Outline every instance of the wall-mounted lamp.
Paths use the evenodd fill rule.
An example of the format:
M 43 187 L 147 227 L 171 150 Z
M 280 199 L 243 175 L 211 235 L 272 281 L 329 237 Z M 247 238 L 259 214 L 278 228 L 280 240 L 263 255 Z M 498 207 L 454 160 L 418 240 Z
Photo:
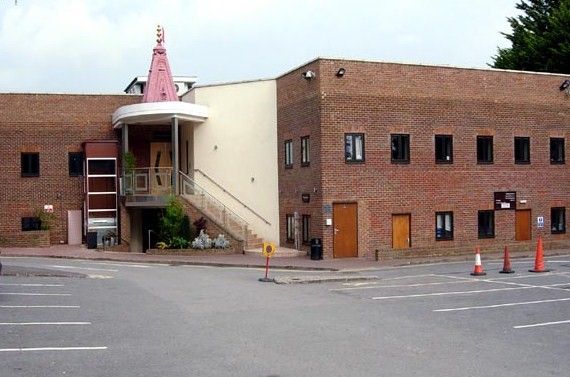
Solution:
M 254 182 L 255 178 L 254 177 L 250 177 L 252 178 L 250 179 L 252 183 Z
M 315 186 L 313 189 L 314 194 L 315 193 L 317 193 L 317 189 Z
M 214 145 L 213 149 L 216 150 L 218 149 L 218 146 L 216 145 Z
M 336 77 L 341 78 L 343 77 L 346 71 L 345 69 L 341 67 L 337 72 L 336 75 Z
M 569 88 L 570 86 L 570 80 L 566 80 L 561 84 L 560 88 L 559 86 L 560 91 L 563 91 Z
M 315 78 L 316 76 L 315 72 L 310 70 L 307 71 L 302 73 L 302 77 L 308 81 L 309 81 Z

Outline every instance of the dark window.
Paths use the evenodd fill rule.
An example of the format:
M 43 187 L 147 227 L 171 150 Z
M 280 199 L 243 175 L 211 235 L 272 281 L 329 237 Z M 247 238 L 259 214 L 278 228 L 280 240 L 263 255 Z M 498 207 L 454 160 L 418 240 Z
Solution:
M 514 137 L 514 144 L 515 164 L 530 164 L 530 138 L 526 137 Z
M 310 140 L 309 136 L 306 136 L 301 138 L 301 166 L 308 166 L 310 163 Z
M 294 241 L 294 215 L 288 214 L 286 216 L 286 237 L 287 241 Z
M 551 164 L 565 164 L 565 138 L 550 138 L 550 160 Z
M 436 212 L 436 240 L 449 240 L 453 239 L 453 212 Z
M 302 215 L 302 241 L 305 245 L 306 244 L 310 243 L 310 215 Z
M 453 163 L 453 153 L 452 140 L 453 140 L 451 135 L 435 135 L 435 157 L 436 163 Z
M 364 134 L 358 133 L 352 134 L 345 134 L 345 162 L 362 162 L 365 160 L 364 143 Z
M 68 155 L 68 159 L 69 175 L 72 176 L 82 176 L 83 174 L 83 154 L 79 152 L 70 152 Z
M 39 218 L 37 217 L 22 217 L 21 220 L 21 227 L 22 231 L 31 231 L 40 230 L 41 228 L 41 222 Z
M 88 160 L 88 175 L 115 175 L 115 160 L 109 159 L 104 159 L 102 160 Z
M 21 153 L 21 177 L 35 177 L 39 176 L 39 153 Z
M 551 233 L 555 234 L 560 233 L 565 233 L 565 207 L 554 207 L 556 208 L 551 208 Z
M 478 211 L 478 238 L 494 238 L 495 236 L 494 215 L 494 211 L 490 210 L 484 211 Z
M 288 140 L 284 142 L 285 158 L 285 167 L 290 169 L 293 165 L 293 142 L 292 140 Z
M 410 145 L 409 143 L 410 139 L 409 135 L 405 134 L 391 134 L 391 159 L 392 163 L 409 163 L 410 159 Z
M 488 164 L 493 163 L 493 136 L 477 136 L 477 164 Z

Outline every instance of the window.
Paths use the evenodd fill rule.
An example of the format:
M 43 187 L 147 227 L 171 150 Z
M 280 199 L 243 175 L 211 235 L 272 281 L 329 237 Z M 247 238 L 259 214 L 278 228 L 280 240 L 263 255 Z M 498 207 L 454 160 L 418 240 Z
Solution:
M 35 177 L 39 176 L 39 153 L 21 153 L 21 177 Z
M 293 144 L 292 140 L 288 140 L 284 142 L 285 152 L 285 167 L 290 169 L 293 165 Z
M 309 244 L 310 242 L 310 215 L 302 215 L 302 240 L 303 244 Z
M 83 154 L 79 152 L 70 152 L 68 155 L 69 176 L 82 176 L 83 174 Z
M 345 134 L 345 162 L 364 162 L 364 134 L 359 134 Z
M 436 163 L 444 164 L 453 162 L 452 135 L 435 135 L 435 157 Z
M 494 225 L 494 211 L 490 210 L 484 211 L 478 211 L 478 238 L 495 238 Z
M 301 166 L 308 166 L 310 163 L 310 140 L 309 136 L 304 136 L 306 137 L 301 137 Z
M 550 160 L 551 164 L 565 164 L 565 138 L 550 138 Z
M 37 217 L 22 217 L 21 220 L 21 227 L 22 231 L 31 231 L 40 230 L 41 228 L 41 220 Z
M 493 163 L 493 136 L 477 136 L 477 164 L 489 164 Z
M 530 137 L 514 137 L 514 142 L 515 164 L 530 164 Z
M 287 241 L 291 242 L 294 241 L 294 215 L 288 214 L 286 216 L 286 237 Z
M 405 134 L 391 134 L 391 159 L 392 163 L 409 163 L 410 159 L 410 154 L 409 135 Z
M 551 208 L 551 232 L 552 234 L 556 234 L 565 233 L 565 207 L 557 207 L 555 208 Z
M 453 240 L 453 212 L 436 212 L 436 240 Z

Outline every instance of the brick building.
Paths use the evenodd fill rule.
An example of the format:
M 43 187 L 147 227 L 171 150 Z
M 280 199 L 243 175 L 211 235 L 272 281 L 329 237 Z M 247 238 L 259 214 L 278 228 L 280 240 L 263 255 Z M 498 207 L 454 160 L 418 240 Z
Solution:
M 570 177 L 565 160 L 565 147 L 570 127 L 570 96 L 559 88 L 568 77 L 562 75 L 385 63 L 349 60 L 316 59 L 279 77 L 277 85 L 281 244 L 293 243 L 297 227 L 305 244 L 313 237 L 322 238 L 325 257 L 373 257 L 377 249 L 381 258 L 389 258 L 469 252 L 478 244 L 485 251 L 500 251 L 504 245 L 529 249 L 539 233 L 550 247 L 567 245 L 569 240 L 566 230 L 566 208 L 570 203 Z M 538 216 L 544 220 L 544 228 L 537 228 Z

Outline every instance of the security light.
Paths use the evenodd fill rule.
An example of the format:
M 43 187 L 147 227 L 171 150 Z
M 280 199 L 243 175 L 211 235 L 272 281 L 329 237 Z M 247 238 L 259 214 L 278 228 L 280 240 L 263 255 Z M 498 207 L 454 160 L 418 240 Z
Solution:
M 337 71 L 336 76 L 340 78 L 343 77 L 346 71 L 344 68 L 341 68 Z
M 566 80 L 561 84 L 560 88 L 559 86 L 560 91 L 563 91 L 570 87 L 570 80 Z

